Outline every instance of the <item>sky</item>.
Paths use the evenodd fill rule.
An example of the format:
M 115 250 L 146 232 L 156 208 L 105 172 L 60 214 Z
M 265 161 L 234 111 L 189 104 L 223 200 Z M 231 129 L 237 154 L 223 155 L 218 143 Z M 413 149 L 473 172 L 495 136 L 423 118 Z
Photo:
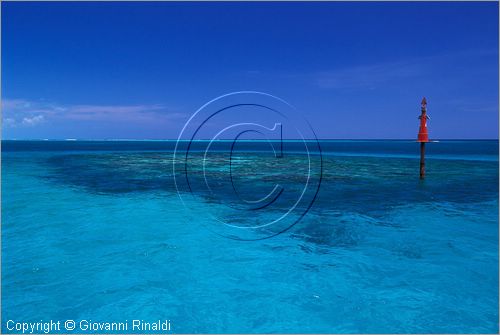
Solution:
M 421 98 L 427 97 L 430 137 L 437 139 L 498 139 L 499 68 L 498 3 L 494 2 L 379 2 L 249 3 L 87 2 L 60 3 L 2 2 L 2 139 L 176 139 L 190 115 L 207 102 L 229 92 L 248 90 L 268 93 L 283 99 L 295 107 L 309 123 L 320 139 L 413 139 L 417 137 Z M 272 114 L 263 117 L 262 124 L 273 124 Z

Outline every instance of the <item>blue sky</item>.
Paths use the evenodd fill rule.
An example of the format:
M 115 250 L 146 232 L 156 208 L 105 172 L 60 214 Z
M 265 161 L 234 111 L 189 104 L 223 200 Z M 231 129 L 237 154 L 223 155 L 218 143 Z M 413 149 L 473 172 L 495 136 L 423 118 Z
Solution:
M 498 2 L 416 3 L 171 3 L 56 3 L 2 2 L 2 135 L 3 139 L 62 138 L 176 138 L 189 116 L 206 102 L 225 93 L 243 90 L 261 91 L 281 97 L 296 107 L 310 123 L 320 138 L 370 139 L 377 138 L 416 139 L 421 96 L 427 96 L 431 138 L 498 138 Z

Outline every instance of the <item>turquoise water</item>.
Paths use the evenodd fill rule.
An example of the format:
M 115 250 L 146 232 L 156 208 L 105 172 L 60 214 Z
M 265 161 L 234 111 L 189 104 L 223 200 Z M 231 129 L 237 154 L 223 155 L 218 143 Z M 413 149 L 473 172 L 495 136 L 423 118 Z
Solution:
M 172 142 L 135 142 L 2 141 L 2 331 L 7 332 L 6 321 L 87 320 L 98 322 L 117 322 L 134 319 L 149 321 L 170 319 L 173 333 L 299 332 L 330 333 L 498 333 L 498 141 L 445 141 L 427 144 L 427 178 L 422 183 L 418 178 L 418 145 L 410 141 L 322 141 L 323 165 L 321 188 L 313 206 L 300 222 L 284 233 L 269 239 L 247 242 L 220 237 L 208 229 L 214 223 L 202 211 L 228 212 L 223 200 L 200 193 L 188 205 L 202 210 L 187 211 L 178 197 L 172 174 Z M 240 149 L 239 181 L 251 178 L 245 193 L 252 194 L 262 190 L 275 168 L 257 143 L 248 143 Z M 276 177 L 292 188 L 302 182 L 300 169 L 292 168 L 303 160 L 290 144 L 284 154 L 286 170 Z M 216 180 L 228 171 L 209 171 Z M 265 210 L 263 216 L 275 214 Z

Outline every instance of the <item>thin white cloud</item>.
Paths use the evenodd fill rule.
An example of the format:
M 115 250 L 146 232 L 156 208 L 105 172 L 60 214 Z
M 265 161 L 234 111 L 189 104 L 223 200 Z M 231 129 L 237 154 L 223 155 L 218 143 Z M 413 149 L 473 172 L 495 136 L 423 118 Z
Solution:
M 33 108 L 33 103 L 27 100 L 23 99 L 3 99 L 1 103 L 3 111 L 4 110 L 17 110 Z
M 375 89 L 381 86 L 389 84 L 397 84 L 404 80 L 425 76 L 435 78 L 440 69 L 443 67 L 451 66 L 449 64 L 461 63 L 468 60 L 472 57 L 489 57 L 498 55 L 498 50 L 492 49 L 475 49 L 473 50 L 463 50 L 442 54 L 411 58 L 397 60 L 389 62 L 366 64 L 361 64 L 353 66 L 322 71 L 314 73 L 311 76 L 316 85 L 321 88 L 328 89 Z M 465 72 L 482 74 L 483 69 L 477 68 L 473 68 L 461 69 Z
M 15 127 L 16 125 L 16 121 L 12 118 L 7 118 L 3 119 L 3 124 L 8 127 Z
M 24 117 L 22 120 L 21 124 L 27 126 L 34 126 L 43 122 L 44 120 L 44 116 L 42 115 L 35 115 L 37 116 L 29 117 Z
M 61 120 L 73 121 L 128 122 L 168 122 L 173 120 L 185 118 L 186 114 L 172 110 L 161 104 L 145 105 L 64 105 L 42 102 L 35 102 L 22 99 L 3 99 L 2 103 L 3 125 L 7 127 L 28 126 L 32 127 L 40 124 L 46 122 Z
M 320 88 L 336 89 L 343 88 L 352 88 L 373 89 L 377 88 L 380 84 L 384 84 L 404 78 L 414 77 L 424 74 L 425 70 L 420 64 L 409 62 L 393 62 L 391 63 L 385 63 L 369 65 L 359 66 L 330 71 L 324 71 L 319 73 L 315 76 L 317 84 Z

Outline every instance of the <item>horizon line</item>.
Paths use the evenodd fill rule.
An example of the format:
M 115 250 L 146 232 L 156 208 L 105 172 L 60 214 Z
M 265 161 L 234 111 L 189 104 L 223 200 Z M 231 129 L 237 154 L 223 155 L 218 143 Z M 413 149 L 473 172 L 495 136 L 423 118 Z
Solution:
M 118 138 L 114 139 L 96 138 L 72 138 L 58 139 L 56 138 L 52 139 L 42 138 L 44 139 L 36 138 L 12 138 L 10 139 L 1 139 L 1 141 L 50 141 L 57 142 L 92 141 L 155 141 L 159 142 L 174 141 L 210 141 L 213 139 L 196 139 L 192 140 L 184 139 L 152 139 Z M 299 141 L 303 140 L 308 141 L 381 141 L 412 141 L 417 142 L 417 138 L 316 138 L 318 139 L 310 138 L 307 139 L 293 138 L 282 139 L 282 141 Z M 442 141 L 490 141 L 499 140 L 499 138 L 437 138 L 429 140 L 429 142 Z M 237 141 L 280 141 L 279 139 L 240 139 Z M 232 139 L 219 139 L 218 141 L 235 141 Z

